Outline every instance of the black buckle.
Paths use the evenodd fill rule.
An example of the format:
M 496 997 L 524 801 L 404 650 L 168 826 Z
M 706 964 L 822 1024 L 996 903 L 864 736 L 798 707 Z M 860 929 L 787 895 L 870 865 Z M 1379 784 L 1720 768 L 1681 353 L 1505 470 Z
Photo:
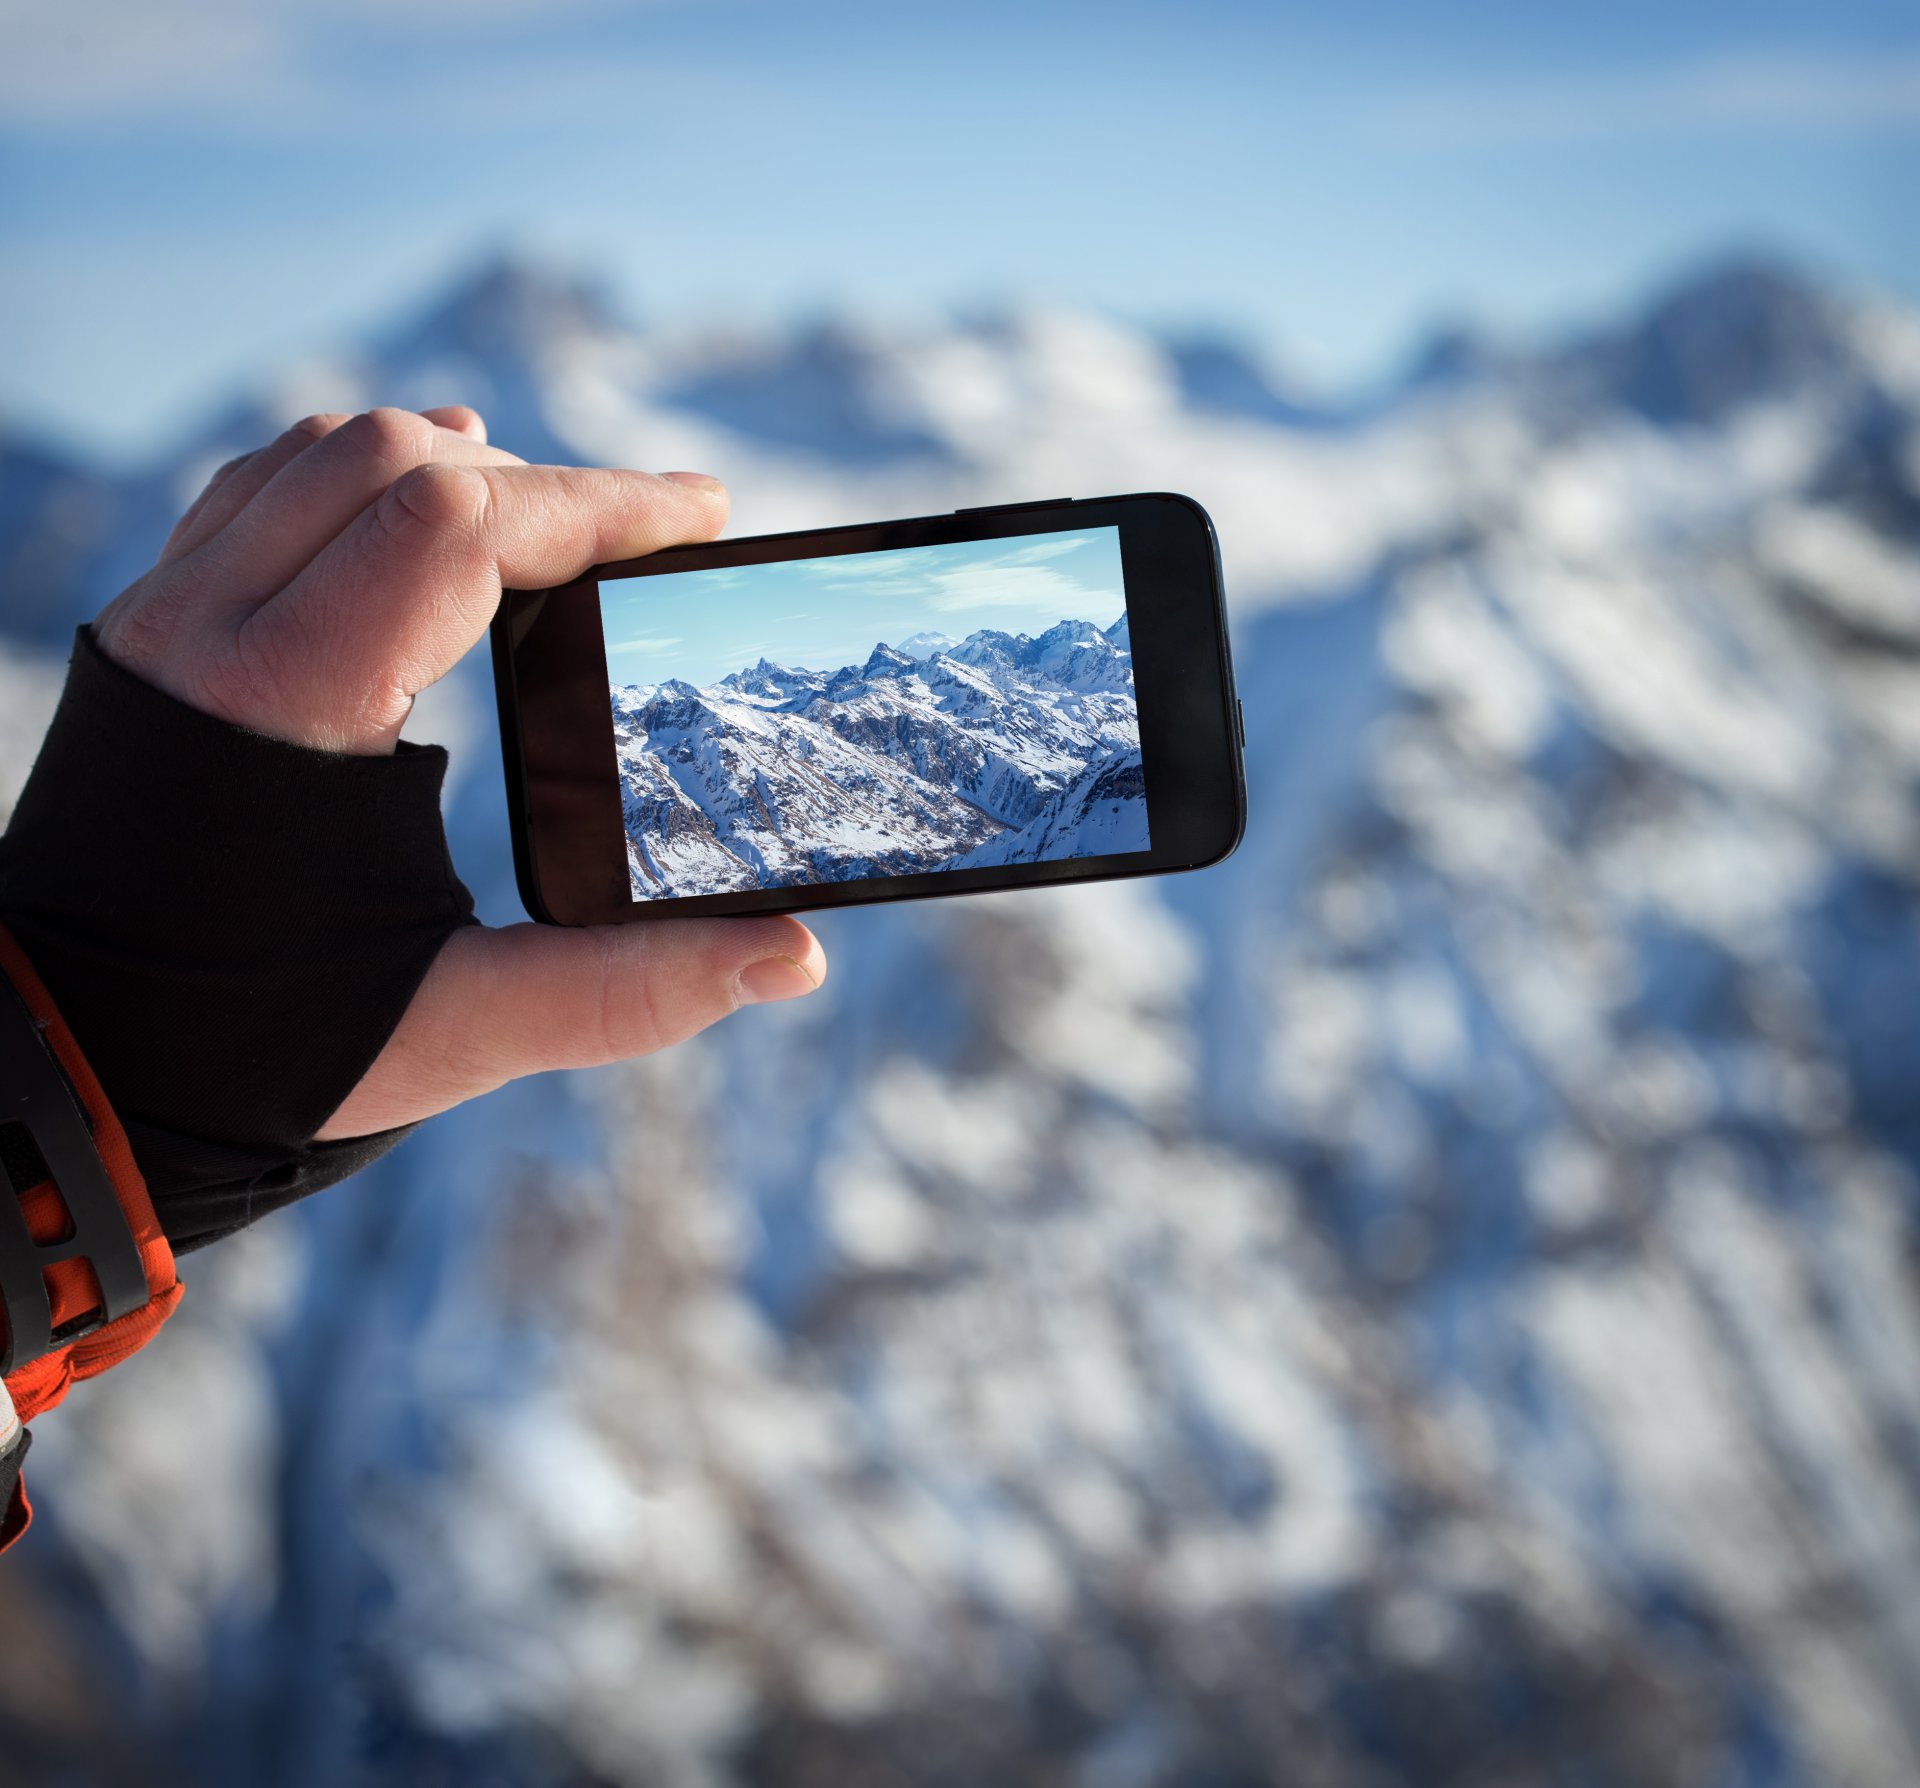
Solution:
M 19 1197 L 0 1182 L 0 1300 L 5 1307 L 6 1339 L 0 1354 L 0 1377 L 111 1321 L 144 1307 L 150 1295 L 139 1247 L 97 1148 L 83 1109 L 46 1041 L 43 1030 L 5 975 L 0 973 L 0 1124 L 24 1124 L 69 1214 L 69 1232 L 61 1238 L 45 1244 L 33 1241 Z M 89 1258 L 101 1291 L 101 1307 L 54 1329 L 43 1270 L 60 1261 Z

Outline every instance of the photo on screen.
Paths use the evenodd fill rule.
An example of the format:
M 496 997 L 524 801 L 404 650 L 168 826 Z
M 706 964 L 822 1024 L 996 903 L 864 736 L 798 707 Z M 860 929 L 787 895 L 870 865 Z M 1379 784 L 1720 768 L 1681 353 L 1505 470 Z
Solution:
M 1118 529 L 1108 527 L 603 581 L 600 590 L 632 898 L 650 900 L 1142 852 L 1150 840 Z

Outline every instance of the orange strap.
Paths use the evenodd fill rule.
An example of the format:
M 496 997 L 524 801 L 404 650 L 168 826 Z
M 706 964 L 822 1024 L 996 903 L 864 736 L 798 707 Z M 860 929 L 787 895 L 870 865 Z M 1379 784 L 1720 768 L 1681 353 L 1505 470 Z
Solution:
M 137 1244 L 149 1291 L 149 1303 L 14 1371 L 3 1382 L 23 1423 L 60 1404 L 72 1384 L 107 1370 L 142 1347 L 172 1313 L 182 1294 L 171 1251 L 123 1130 L 64 1020 L 10 932 L 0 923 L 0 968 L 37 1021 L 89 1118 L 96 1147 Z M 99 1308 L 101 1294 L 90 1263 L 76 1258 L 46 1267 L 45 1278 L 55 1327 Z M 66 1232 L 68 1214 L 50 1178 L 19 1195 L 28 1230 L 36 1241 L 49 1242 Z M 26 1528 L 24 1493 L 0 1525 L 0 1538 L 7 1544 Z

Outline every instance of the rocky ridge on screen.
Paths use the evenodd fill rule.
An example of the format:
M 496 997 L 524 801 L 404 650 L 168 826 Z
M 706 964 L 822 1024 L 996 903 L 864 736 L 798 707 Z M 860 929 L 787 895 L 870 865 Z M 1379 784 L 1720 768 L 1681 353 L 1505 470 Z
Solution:
M 760 661 L 701 689 L 681 680 L 615 688 L 612 697 L 631 890 L 635 899 L 707 894 L 1145 850 L 1148 828 L 1128 629 L 1125 616 L 1108 628 L 1068 618 L 1035 637 L 981 628 L 960 641 L 936 634 L 876 645 L 865 662 L 827 672 Z

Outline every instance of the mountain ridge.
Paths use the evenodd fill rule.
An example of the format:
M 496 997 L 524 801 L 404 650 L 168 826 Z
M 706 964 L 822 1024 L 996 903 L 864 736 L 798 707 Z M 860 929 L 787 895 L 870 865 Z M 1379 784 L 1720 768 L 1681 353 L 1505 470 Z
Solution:
M 1085 621 L 1064 620 L 1035 637 L 982 628 L 923 659 L 878 641 L 864 663 L 825 672 L 761 661 L 700 688 L 679 679 L 615 686 L 611 693 L 632 896 L 647 899 L 922 873 L 997 863 L 1144 850 L 1149 840 L 1130 660 L 1106 632 Z
M 818 432 L 791 384 L 731 387 L 738 426 L 656 401 L 677 383 L 751 365 L 766 345 L 544 324 L 488 349 L 495 438 L 525 452 L 726 472 L 745 527 L 812 526 L 1079 490 L 1190 489 L 1219 521 L 1246 719 L 1250 830 L 1237 857 L 1206 874 L 816 915 L 834 967 L 821 992 L 596 1076 L 538 1076 L 436 1121 L 368 1174 L 204 1254 L 154 1365 L 109 1373 L 36 1437 L 44 1630 L 110 1680 L 151 1681 L 128 1733 L 212 1788 L 465 1778 L 843 1782 L 927 1766 L 940 1781 L 1367 1784 L 1579 1781 L 1591 1788 L 1906 1788 L 1920 1777 L 1920 1314 L 1920 1074 L 1911 1015 L 1920 996 L 1920 407 L 1911 309 L 1827 290 L 1820 302 L 1682 280 L 1567 340 L 1457 348 L 1434 381 L 1328 427 L 1263 416 L 1279 378 L 1197 357 L 1198 403 L 1146 333 L 1037 314 L 953 329 L 842 332 L 850 389 L 821 388 Z M 751 666 L 737 717 L 770 774 L 738 783 L 742 811 L 795 799 L 771 706 L 863 683 L 842 747 L 913 795 L 886 743 L 900 666 L 861 679 L 868 656 L 824 673 Z M 299 412 L 274 402 L 169 464 L 40 564 L 98 605 L 106 565 L 138 566 L 205 465 Z M 518 917 L 478 659 L 434 693 L 483 717 L 448 782 L 448 838 L 489 919 Z M 403 365 L 370 345 L 334 396 L 451 398 L 440 340 Z M 998 700 L 993 645 L 914 658 L 956 704 Z M 642 837 L 687 854 L 701 810 L 663 767 Z M 873 450 L 890 429 L 937 438 L 940 452 Z
M 1086 395 L 1111 381 L 1138 420 L 1182 411 L 1244 452 L 1247 429 L 1339 445 L 1436 403 L 1467 404 L 1480 392 L 1510 387 L 1588 426 L 1615 410 L 1661 424 L 1723 422 L 1741 408 L 1827 378 L 1869 403 L 1877 392 L 1874 305 L 1833 289 L 1782 257 L 1740 250 L 1672 275 L 1627 320 L 1568 331 L 1490 332 L 1457 325 L 1430 338 L 1400 373 L 1325 401 L 1284 398 L 1229 335 L 1139 333 L 1075 313 L 957 315 L 935 327 L 818 324 L 732 335 L 673 324 L 637 331 L 595 281 L 510 253 L 483 260 L 413 306 L 396 326 L 234 395 L 150 468 L 108 474 L 19 430 L 0 430 L 6 455 L 87 488 L 98 521 L 61 537 L 35 508 L 0 508 L 0 559 L 34 566 L 34 606 L 0 622 L 52 642 L 143 570 L 205 471 L 271 437 L 304 409 L 473 401 L 489 414 L 496 438 L 535 461 L 646 463 L 645 440 L 708 458 L 763 455 L 780 478 L 820 457 L 908 509 L 958 478 L 966 496 L 1026 496 L 1009 432 L 1029 428 L 1036 404 L 1073 432 L 1112 425 Z M 754 371 L 770 356 L 802 362 L 823 342 L 832 348 L 807 390 L 781 396 Z M 685 401 L 672 368 L 695 365 L 739 394 L 731 410 Z M 1241 539 L 1265 536 L 1273 524 L 1217 500 Z M 1388 542 L 1355 542 L 1333 578 L 1345 582 Z M 1204 340 L 1202 389 L 1188 391 L 1181 355 Z M 1114 488 L 1181 481 L 1115 464 Z M 1257 587 L 1283 553 L 1265 546 L 1247 559 Z M 961 411 L 941 396 L 949 373 L 975 394 Z M 1045 371 L 1055 352 L 1081 382 Z M 845 428 L 867 444 L 842 452 Z M 107 550 L 76 548 L 88 536 L 108 542 Z M 556 385 L 574 394 L 556 408 Z M 1915 374 L 1897 378 L 1909 398 Z

